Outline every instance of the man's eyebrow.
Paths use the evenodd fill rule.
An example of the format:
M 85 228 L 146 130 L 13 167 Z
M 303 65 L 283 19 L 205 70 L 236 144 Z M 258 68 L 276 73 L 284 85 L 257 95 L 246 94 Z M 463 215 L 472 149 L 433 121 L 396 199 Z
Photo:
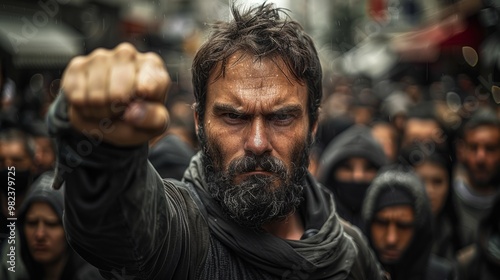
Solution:
M 213 110 L 215 114 L 228 113 L 236 113 L 241 114 L 242 112 L 242 111 L 229 104 L 223 103 L 215 103 L 213 107 Z
M 286 105 L 270 112 L 269 115 L 291 114 L 299 114 L 303 111 L 303 107 L 299 104 L 294 104 L 292 105 Z M 213 107 L 214 114 L 229 113 L 243 114 L 245 113 L 241 110 L 229 104 L 223 103 L 215 103 Z
M 298 104 L 293 104 L 295 105 L 286 105 L 272 112 L 273 115 L 288 114 L 298 114 L 302 112 L 303 111 L 303 107 L 302 106 Z

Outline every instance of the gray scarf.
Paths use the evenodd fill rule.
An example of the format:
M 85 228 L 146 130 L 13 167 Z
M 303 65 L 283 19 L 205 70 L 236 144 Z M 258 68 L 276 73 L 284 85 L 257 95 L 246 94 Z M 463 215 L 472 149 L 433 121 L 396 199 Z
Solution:
M 201 202 L 200 209 L 204 212 L 212 235 L 240 257 L 252 265 L 280 278 L 293 278 L 299 275 L 305 279 L 346 279 L 357 255 L 357 251 L 351 238 L 346 235 L 336 214 L 332 195 L 323 188 L 316 184 L 309 173 L 305 181 L 304 200 L 299 210 L 303 218 L 306 229 L 319 229 L 318 233 L 311 237 L 301 240 L 285 240 L 264 232 L 256 232 L 239 226 L 225 217 L 217 202 L 213 200 L 207 190 L 200 154 L 197 154 L 193 159 L 184 176 L 186 181 L 193 184 Z

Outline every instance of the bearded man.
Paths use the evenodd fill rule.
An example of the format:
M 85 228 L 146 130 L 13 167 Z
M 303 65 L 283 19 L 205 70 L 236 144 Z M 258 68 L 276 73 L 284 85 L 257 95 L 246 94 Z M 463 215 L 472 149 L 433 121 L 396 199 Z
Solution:
M 62 83 L 63 93 L 53 106 L 49 118 L 49 127 L 59 140 L 58 186 L 63 180 L 67 183 L 65 225 L 69 241 L 82 257 L 100 269 L 104 277 L 130 277 L 140 279 L 381 279 L 379 266 L 361 235 L 338 220 L 331 194 L 317 184 L 307 171 L 308 153 L 317 125 L 319 105 L 321 100 L 321 66 L 312 40 L 297 23 L 271 4 L 264 4 L 242 12 L 233 6 L 233 21 L 216 23 L 213 32 L 194 58 L 192 70 L 195 99 L 195 120 L 202 151 L 192 159 L 182 181 L 162 180 L 147 160 L 147 141 L 167 128 L 168 114 L 163 103 L 170 80 L 160 57 L 151 53 L 138 53 L 131 45 L 123 44 L 112 50 L 96 50 L 88 56 L 73 59 L 65 71 Z

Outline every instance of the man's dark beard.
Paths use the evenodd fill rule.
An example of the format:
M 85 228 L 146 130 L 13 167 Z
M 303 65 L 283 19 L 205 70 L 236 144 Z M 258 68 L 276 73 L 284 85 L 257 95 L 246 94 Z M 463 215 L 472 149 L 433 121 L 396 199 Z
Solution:
M 288 172 L 286 166 L 282 161 L 267 154 L 259 156 L 252 155 L 239 158 L 230 163 L 227 172 L 222 166 L 222 159 L 223 155 L 220 148 L 220 144 L 216 141 L 208 143 L 204 134 L 203 128 L 199 128 L 199 136 L 202 149 L 202 162 L 205 167 L 206 180 L 210 194 L 221 207 L 225 215 L 235 222 L 244 227 L 260 230 L 264 224 L 273 221 L 278 221 L 284 219 L 296 209 L 302 200 L 303 181 L 307 170 L 309 157 L 310 135 L 306 144 L 294 146 L 292 162 L 293 166 L 292 171 Z M 269 175 L 250 175 L 238 184 L 234 183 L 237 175 L 256 170 L 258 167 L 262 170 L 273 174 Z

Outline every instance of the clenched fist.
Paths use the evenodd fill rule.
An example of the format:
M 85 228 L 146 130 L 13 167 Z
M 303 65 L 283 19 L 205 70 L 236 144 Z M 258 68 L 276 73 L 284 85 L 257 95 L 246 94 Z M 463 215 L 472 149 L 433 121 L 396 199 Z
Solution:
M 92 131 L 96 129 L 104 122 L 111 124 L 113 129 L 108 129 L 103 135 L 103 140 L 118 146 L 130 146 L 145 143 L 153 137 L 162 133 L 167 127 L 169 116 L 164 104 L 167 91 L 171 81 L 161 58 L 153 53 L 139 53 L 131 44 L 124 43 L 111 50 L 97 49 L 87 56 L 74 58 L 69 64 L 63 75 L 62 88 L 69 104 L 68 110 L 70 122 L 77 131 Z

